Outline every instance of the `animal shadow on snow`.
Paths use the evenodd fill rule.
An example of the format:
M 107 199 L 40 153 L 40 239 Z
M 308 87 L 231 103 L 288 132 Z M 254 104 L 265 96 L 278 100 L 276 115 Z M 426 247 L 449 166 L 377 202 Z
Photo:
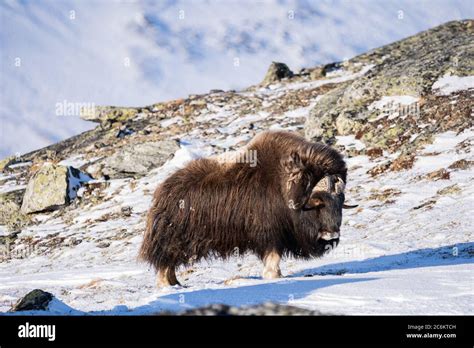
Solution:
M 326 275 L 356 274 L 392 270 L 474 263 L 474 242 L 469 242 L 434 248 L 421 249 L 392 255 L 381 256 L 359 261 L 351 261 L 332 264 L 297 272 L 277 281 L 260 284 L 200 290 L 184 289 L 159 297 L 146 305 L 135 308 L 129 314 L 148 314 L 165 310 L 180 312 L 187 309 L 205 306 L 212 304 L 219 303 L 235 306 L 243 306 L 271 302 L 286 303 L 291 305 L 291 300 L 297 300 L 305 297 L 314 291 L 322 288 L 350 283 L 369 281 L 379 279 L 374 277 L 358 278 L 351 278 L 345 277 L 325 279 L 294 279 L 298 277 L 306 277 Z
M 294 277 L 326 275 L 356 274 L 383 271 L 439 266 L 474 263 L 474 242 L 466 242 L 435 248 L 426 248 L 397 254 L 380 256 L 359 261 L 350 261 L 326 265 L 306 270 L 289 275 L 290 278 Z
M 283 279 L 275 282 L 229 288 L 203 289 L 191 291 L 180 291 L 175 293 L 162 296 L 146 305 L 134 309 L 133 314 L 157 312 L 164 310 L 177 311 L 181 311 L 192 308 L 205 306 L 218 303 L 236 306 L 241 306 L 254 305 L 269 302 L 287 303 L 291 305 L 291 301 L 306 297 L 312 292 L 321 288 L 342 284 L 360 282 L 373 280 L 377 278 L 360 278 L 356 279 L 344 278 L 339 279 L 298 280 L 290 279 Z

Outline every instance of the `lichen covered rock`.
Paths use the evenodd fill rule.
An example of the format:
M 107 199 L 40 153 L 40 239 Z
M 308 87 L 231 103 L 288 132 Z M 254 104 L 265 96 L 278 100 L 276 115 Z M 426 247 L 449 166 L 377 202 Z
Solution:
M 31 221 L 30 217 L 20 211 L 21 206 L 25 189 L 22 188 L 0 194 L 0 225 L 6 226 L 8 230 L 13 231 L 17 231 L 24 227 L 28 225 Z
M 374 50 L 349 60 L 346 65 L 349 70 L 355 70 L 357 66 L 363 65 L 370 68 L 367 73 L 340 86 L 320 98 L 306 121 L 305 128 L 306 138 L 331 143 L 333 136 L 360 133 L 362 141 L 371 146 L 375 146 L 394 151 L 404 148 L 418 146 L 418 142 L 409 145 L 408 139 L 417 133 L 430 132 L 435 130 L 418 128 L 422 124 L 431 124 L 439 130 L 457 130 L 467 128 L 473 124 L 468 91 L 455 92 L 456 108 L 452 109 L 452 101 L 448 95 L 438 95 L 433 89 L 437 81 L 447 75 L 464 76 L 474 75 L 472 41 L 474 34 L 474 20 L 465 20 L 448 23 L 408 38 Z M 413 100 L 412 105 L 396 105 L 385 112 L 372 106 L 387 97 Z M 424 136 L 417 138 L 422 141 Z
M 290 78 L 294 75 L 292 71 L 290 70 L 286 64 L 278 62 L 272 62 L 272 63 L 269 68 L 264 79 L 261 84 L 262 86 L 266 86 L 279 81 L 284 78 Z
M 14 163 L 15 159 L 15 156 L 10 156 L 6 158 L 5 158 L 2 160 L 0 160 L 0 172 L 3 172 L 10 164 Z
M 132 119 L 139 113 L 139 109 L 136 108 L 124 107 L 98 106 L 92 109 L 88 108 L 81 110 L 80 117 L 85 120 L 95 122 L 102 123 L 111 122 L 119 122 L 128 120 Z
M 67 204 L 76 197 L 76 192 L 83 182 L 91 180 L 89 176 L 82 173 L 75 168 L 48 163 L 46 163 L 32 176 L 28 183 L 21 207 L 21 212 L 25 214 L 56 209 Z
M 133 177 L 139 177 L 147 174 L 151 169 L 156 168 L 164 164 L 179 148 L 178 142 L 172 140 L 168 141 L 161 141 L 138 144 L 133 144 L 126 146 L 116 153 L 103 161 L 102 166 L 103 166 L 102 173 L 110 178 Z

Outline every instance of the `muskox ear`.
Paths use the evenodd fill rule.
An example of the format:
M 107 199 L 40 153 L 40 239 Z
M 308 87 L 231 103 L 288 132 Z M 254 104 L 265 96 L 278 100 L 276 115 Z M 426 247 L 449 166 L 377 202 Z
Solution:
M 305 205 L 304 208 L 306 210 L 314 209 L 316 208 L 320 208 L 324 207 L 325 203 L 324 202 L 320 197 L 316 197 L 312 196 Z

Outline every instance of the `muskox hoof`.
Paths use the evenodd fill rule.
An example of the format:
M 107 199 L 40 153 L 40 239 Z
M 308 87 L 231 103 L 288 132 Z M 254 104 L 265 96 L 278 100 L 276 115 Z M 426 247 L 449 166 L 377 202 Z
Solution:
M 275 279 L 280 278 L 282 277 L 281 272 L 280 270 L 264 270 L 263 275 L 262 275 L 264 279 Z
M 157 280 L 157 284 L 158 288 L 160 288 L 178 285 L 178 286 L 182 286 L 179 282 L 176 277 L 175 270 L 173 269 L 168 268 L 162 270 L 158 272 Z
M 157 283 L 157 287 L 159 288 L 163 288 L 178 285 L 176 286 L 181 286 L 181 285 L 178 281 L 174 282 L 171 282 L 167 280 L 164 280 L 158 279 Z

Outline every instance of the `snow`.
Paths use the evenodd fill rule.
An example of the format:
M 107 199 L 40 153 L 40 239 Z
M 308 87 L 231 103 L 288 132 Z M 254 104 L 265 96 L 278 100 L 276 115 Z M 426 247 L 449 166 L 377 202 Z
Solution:
M 472 207 L 474 203 L 473 170 L 453 171 L 449 180 L 431 181 L 417 178 L 461 159 L 474 160 L 474 152 L 460 152 L 455 148 L 461 141 L 474 138 L 474 128 L 460 133 L 446 132 L 435 137 L 434 142 L 421 150 L 412 169 L 402 172 L 391 172 L 374 179 L 366 171 L 376 164 L 363 155 L 347 158 L 349 173 L 345 199 L 351 204 L 359 204 L 359 208 L 344 211 L 341 244 L 324 258 L 308 260 L 284 259 L 282 265 L 283 279 L 265 280 L 261 278 L 262 263 L 253 255 L 235 255 L 226 261 L 210 259 L 178 270 L 178 277 L 187 287 L 155 288 L 154 271 L 136 259 L 144 224 L 143 215 L 148 208 L 153 190 L 159 182 L 194 158 L 215 154 L 210 142 L 197 139 L 183 139 L 174 157 L 153 173 L 135 182 L 135 188 L 129 187 L 130 179 L 114 179 L 106 190 L 107 199 L 92 208 L 79 208 L 73 224 L 66 226 L 62 220 L 52 216 L 40 225 L 27 227 L 19 236 L 50 236 L 60 232 L 62 236 L 82 239 L 82 243 L 71 247 L 63 247 L 41 256 L 36 249 L 23 251 L 23 257 L 0 263 L 0 311 L 6 312 L 16 299 L 36 287 L 57 295 L 47 314 L 60 315 L 148 315 L 164 310 L 176 312 L 214 303 L 242 306 L 272 301 L 335 314 L 365 314 L 452 315 L 473 313 L 474 293 L 473 282 L 474 260 L 472 254 L 474 244 Z M 123 240 L 112 240 L 109 248 L 99 248 L 96 242 L 113 236 L 124 230 L 138 232 Z M 118 213 L 123 206 L 133 207 L 132 215 L 125 220 L 121 217 L 99 220 L 105 213 Z M 351 136 L 338 137 L 338 144 L 349 147 L 361 145 Z M 451 195 L 439 195 L 438 190 L 457 184 L 461 190 Z M 220 141 L 233 141 L 241 136 L 237 130 Z M 391 191 L 396 193 L 380 200 L 372 195 Z M 431 207 L 412 209 L 432 199 Z M 38 315 L 45 313 L 32 311 L 25 314 Z
M 337 145 L 341 145 L 347 148 L 353 148 L 357 150 L 361 150 L 365 148 L 365 144 L 361 141 L 357 139 L 356 139 L 354 135 L 350 135 L 346 136 L 336 136 L 337 141 L 336 143 Z
M 11 180 L 13 181 L 8 181 L 0 187 L 0 194 L 6 193 L 22 189 L 26 189 L 26 185 L 18 185 L 15 181 Z
M 444 76 L 436 81 L 432 86 L 432 90 L 436 92 L 436 94 L 445 96 L 460 91 L 474 88 L 474 76 L 467 76 L 463 77 L 453 76 Z
M 31 164 L 33 163 L 29 161 L 27 162 L 16 163 L 8 166 L 10 169 L 14 169 L 24 167 L 33 165 Z
M 440 134 L 434 139 L 433 143 L 428 145 L 424 146 L 422 153 L 428 154 L 433 153 L 446 151 L 448 149 L 452 149 L 458 143 L 471 138 L 474 137 L 474 133 L 473 129 L 467 129 L 457 135 L 455 131 L 450 131 Z
M 174 124 L 182 124 L 184 120 L 182 117 L 178 116 L 171 118 L 163 121 L 160 123 L 161 127 L 165 128 L 170 126 Z
M 200 2 L 187 0 L 168 2 L 142 1 L 94 1 L 93 7 L 86 1 L 45 1 L 2 1 L 0 5 L 0 52 L 2 60 L 0 86 L 2 91 L 0 113 L 2 124 L 0 131 L 0 157 L 36 149 L 92 128 L 94 124 L 80 120 L 78 115 L 64 116 L 54 115 L 54 105 L 59 102 L 130 106 L 149 105 L 161 101 L 185 97 L 189 94 L 203 93 L 212 89 L 237 90 L 261 81 L 272 60 L 285 62 L 293 70 L 347 59 L 372 49 L 406 37 L 448 21 L 474 17 L 474 11 L 470 0 L 453 0 L 448 2 L 440 0 L 408 1 L 317 1 L 271 0 L 258 2 L 249 0 Z M 400 9 L 405 14 L 402 19 L 398 18 Z
M 226 119 L 231 116 L 231 112 L 227 110 L 224 108 L 217 107 L 213 105 L 210 108 L 208 107 L 209 110 L 215 112 L 207 113 L 205 114 L 197 117 L 196 119 L 198 122 L 214 120 Z
M 418 102 L 419 98 L 417 97 L 407 95 L 403 95 L 401 96 L 384 96 L 379 100 L 375 102 L 374 102 L 367 108 L 370 110 L 376 109 L 381 110 L 389 104 L 402 105 L 410 105 L 414 103 Z
M 218 127 L 217 130 L 221 133 L 228 134 L 232 134 L 239 130 L 241 128 L 245 126 L 249 125 L 253 122 L 261 120 L 266 118 L 269 114 L 268 112 L 262 112 L 262 111 L 257 114 L 251 115 L 250 115 L 236 119 L 231 122 L 227 125 L 222 127 Z
M 306 118 L 310 111 L 311 110 L 313 109 L 316 104 L 316 103 L 319 98 L 316 98 L 316 102 L 312 103 L 306 107 L 297 108 L 286 112 L 279 117 L 281 118 Z
M 344 71 L 339 74 L 335 77 L 313 81 L 308 82 L 296 83 L 288 85 L 283 85 L 273 89 L 271 92 L 272 93 L 276 90 L 281 90 L 285 91 L 289 90 L 308 89 L 312 89 L 320 87 L 328 84 L 335 83 L 340 83 L 348 81 L 355 79 L 364 75 L 372 69 L 376 65 L 370 64 L 364 66 L 357 72 Z M 261 89 L 265 93 L 269 93 L 270 91 L 267 89 Z
M 380 110 L 383 112 L 375 118 L 370 120 L 372 122 L 377 121 L 388 116 L 388 121 L 399 117 L 403 118 L 410 114 L 419 114 L 419 97 L 412 96 L 408 95 L 401 95 L 399 96 L 384 96 L 379 100 L 374 102 L 368 106 L 368 110 Z
M 78 189 L 85 183 L 92 180 L 92 178 L 88 175 L 82 172 L 78 171 L 78 176 L 76 177 L 71 167 L 68 167 L 68 196 L 70 200 L 72 200 L 76 198 Z
M 85 159 L 82 155 L 76 155 L 78 156 L 73 156 L 64 160 L 60 161 L 58 164 L 60 165 L 72 167 L 77 168 L 79 168 L 85 164 L 100 159 L 98 158 Z
M 187 140 L 181 139 L 180 144 L 181 148 L 176 152 L 172 160 L 168 162 L 168 166 L 183 167 L 188 161 L 202 157 L 207 157 L 211 155 L 212 151 L 209 145 L 201 141 L 191 140 Z
M 0 236 L 6 236 L 10 234 L 10 233 L 5 226 L 0 225 Z

